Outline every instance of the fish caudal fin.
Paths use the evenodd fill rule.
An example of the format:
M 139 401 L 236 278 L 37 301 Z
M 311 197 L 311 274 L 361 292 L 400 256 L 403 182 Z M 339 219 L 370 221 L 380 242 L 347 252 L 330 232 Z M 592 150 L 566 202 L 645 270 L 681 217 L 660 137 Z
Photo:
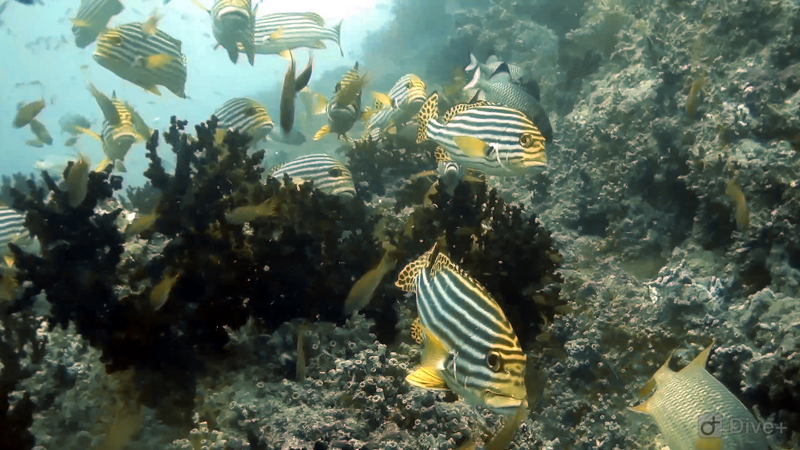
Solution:
M 466 91 L 477 87 L 478 83 L 479 83 L 481 74 L 480 67 L 476 67 L 473 77 L 470 82 L 466 85 L 464 87 L 462 90 Z
M 422 105 L 417 116 L 419 124 L 416 143 L 421 143 L 428 140 L 428 127 L 430 120 L 438 116 L 438 92 L 434 92 Z
M 470 61 L 469 65 L 466 66 L 464 70 L 467 72 L 474 70 L 478 67 L 478 63 L 475 57 L 471 52 L 469 56 L 470 57 Z
M 335 41 L 337 45 L 340 49 L 340 52 L 341 56 L 344 56 L 343 51 L 340 40 L 341 38 L 341 30 L 342 22 L 344 21 L 340 21 L 337 25 L 333 27 L 336 36 L 336 40 Z

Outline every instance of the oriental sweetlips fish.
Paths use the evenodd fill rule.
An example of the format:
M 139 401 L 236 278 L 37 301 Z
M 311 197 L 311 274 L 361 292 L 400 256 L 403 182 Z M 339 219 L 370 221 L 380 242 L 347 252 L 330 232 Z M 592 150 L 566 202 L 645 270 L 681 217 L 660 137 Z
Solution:
M 24 224 L 25 218 L 23 214 L 0 204 L 0 254 L 5 260 L 8 265 L 13 265 L 13 259 L 8 244 L 12 243 L 21 247 L 26 251 L 30 250 L 32 245 L 38 241 L 33 240 Z
M 84 48 L 91 44 L 106 27 L 111 18 L 123 11 L 124 8 L 120 0 L 81 0 L 80 6 L 75 17 L 71 19 L 72 25 L 72 32 L 75 37 L 75 43 L 77 47 Z
M 263 54 L 282 54 L 289 50 L 302 47 L 306 47 L 314 49 L 326 49 L 323 39 L 333 41 L 339 48 L 343 57 L 340 39 L 342 22 L 332 28 L 324 28 L 325 22 L 323 18 L 315 13 L 277 13 L 262 16 L 255 19 L 254 37 L 256 48 L 256 53 Z
M 254 66 L 255 55 L 254 32 L 256 11 L 252 6 L 250 0 L 215 0 L 213 7 L 209 10 L 195 0 L 191 0 L 200 7 L 210 13 L 212 20 L 212 31 L 218 44 L 226 50 L 232 63 L 237 63 L 240 48 L 247 56 L 250 64 Z
M 157 29 L 153 29 L 153 34 L 146 32 L 143 23 L 136 22 L 120 26 L 106 31 L 99 36 L 93 56 L 97 63 L 124 79 L 131 82 L 156 95 L 160 95 L 158 85 L 164 86 L 179 97 L 186 98 L 185 89 L 187 74 L 186 59 L 181 50 L 182 42 Z
M 308 181 L 313 181 L 313 187 L 327 194 L 338 195 L 349 198 L 355 197 L 356 192 L 351 173 L 347 167 L 332 157 L 326 154 L 310 154 L 275 167 L 268 173 L 271 177 L 282 180 L 285 174 L 291 177 L 294 183 L 298 185 Z
M 123 172 L 127 171 L 124 165 L 124 160 L 132 145 L 137 142 L 142 142 L 149 138 L 151 133 L 149 128 L 141 117 L 130 104 L 119 99 L 114 94 L 109 98 L 90 84 L 89 88 L 104 116 L 101 136 L 83 127 L 77 126 L 77 130 L 93 137 L 101 142 L 105 157 L 96 170 L 102 170 L 109 164 L 113 164 L 116 171 Z
M 402 290 L 415 293 L 420 323 L 413 332 L 424 345 L 421 366 L 405 378 L 409 383 L 422 388 L 451 390 L 473 405 L 483 406 L 499 414 L 512 415 L 527 403 L 525 380 L 526 357 L 522 350 L 518 339 L 501 308 L 484 287 L 442 253 L 434 247 L 402 270 L 395 285 Z
M 341 137 L 345 137 L 347 132 L 349 131 L 361 115 L 361 109 L 362 105 L 361 101 L 363 85 L 368 81 L 367 74 L 359 75 L 359 69 L 357 61 L 353 68 L 344 75 L 342 79 L 335 87 L 335 95 L 327 105 L 326 110 L 328 118 L 328 124 L 324 125 L 314 136 L 314 140 L 318 140 L 330 133 L 336 133 Z
M 366 130 L 374 139 L 376 131 L 381 135 L 389 129 L 407 123 L 415 115 L 426 98 L 425 83 L 417 76 L 413 74 L 407 74 L 400 78 L 390 90 L 388 94 L 374 93 L 375 99 L 375 109 L 366 112 L 368 119 Z
M 267 137 L 274 127 L 274 123 L 270 117 L 266 107 L 257 101 L 249 98 L 241 97 L 237 97 L 227 101 L 215 111 L 214 115 L 219 119 L 218 130 L 232 129 L 251 138 L 251 143 L 255 143 Z
M 437 121 L 438 111 L 438 93 L 433 93 L 422 106 L 418 115 L 419 125 L 417 143 L 432 140 L 439 144 L 442 151 L 436 151 L 438 162 L 449 160 L 455 161 L 470 169 L 489 175 L 509 176 L 522 175 L 532 168 L 546 166 L 545 140 L 541 133 L 531 120 L 521 112 L 509 107 L 491 104 L 483 101 L 455 105 L 447 111 L 441 121 Z

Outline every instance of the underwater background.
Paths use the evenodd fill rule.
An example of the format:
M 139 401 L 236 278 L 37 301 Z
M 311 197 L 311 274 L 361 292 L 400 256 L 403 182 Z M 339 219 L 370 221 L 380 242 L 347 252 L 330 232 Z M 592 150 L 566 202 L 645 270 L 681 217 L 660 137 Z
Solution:
M 276 141 L 288 60 L 276 54 L 257 54 L 253 66 L 242 53 L 234 64 L 216 43 L 209 14 L 187 0 L 123 2 L 124 10 L 110 19 L 109 28 L 159 15 L 158 29 L 181 41 L 186 63 L 185 99 L 163 89 L 158 97 L 96 63 L 93 45 L 77 49 L 72 30 L 81 1 L 7 1 L 0 6 L 2 109 L 0 129 L 0 204 L 20 214 L 34 245 L 9 232 L 0 274 L 0 448 L 38 449 L 623 449 L 768 448 L 674 443 L 665 427 L 683 418 L 659 418 L 629 409 L 666 390 L 663 380 L 647 383 L 663 364 L 678 372 L 711 346 L 705 371 L 749 411 L 754 423 L 775 425 L 765 438 L 771 449 L 800 449 L 800 4 L 796 0 L 744 1 L 529 0 L 261 2 L 257 13 L 316 12 L 329 27 L 341 22 L 341 55 L 333 42 L 315 51 L 309 91 L 333 100 L 336 85 L 358 61 L 365 107 L 410 72 L 423 80 L 426 99 L 437 93 L 445 106 L 475 103 L 464 87 L 474 75 L 464 68 L 494 58 L 529 73 L 554 135 L 545 145 L 546 165 L 508 176 L 463 177 L 451 183 L 437 168 L 437 143 L 410 138 L 391 126 L 372 137 L 360 119 L 344 138 L 311 138 L 329 119 L 297 101 L 295 127 L 308 138 L 299 146 Z M 395 286 L 402 271 L 435 245 L 492 296 L 509 320 L 526 358 L 527 411 L 519 422 L 444 390 L 424 389 L 405 380 L 425 359 L 416 334 L 417 296 Z M 58 121 L 67 114 L 83 114 L 97 134 L 107 118 L 88 85 L 131 104 L 153 132 L 136 141 L 125 157 L 126 172 L 99 166 L 106 145 L 84 134 L 70 147 Z M 264 104 L 275 124 L 268 140 L 252 143 L 240 132 L 219 135 L 213 113 L 232 97 L 250 97 Z M 345 197 L 322 191 L 320 179 L 269 176 L 274 167 L 319 152 L 332 156 L 351 173 L 354 194 Z M 32 128 L 12 125 L 28 105 L 43 98 L 46 105 L 34 115 L 52 134 L 52 145 L 30 146 Z M 684 391 L 676 410 L 709 400 L 708 393 Z M 306 66 L 308 48 L 296 48 L 297 73 Z M 355 287 L 367 286 L 363 302 L 353 307 Z

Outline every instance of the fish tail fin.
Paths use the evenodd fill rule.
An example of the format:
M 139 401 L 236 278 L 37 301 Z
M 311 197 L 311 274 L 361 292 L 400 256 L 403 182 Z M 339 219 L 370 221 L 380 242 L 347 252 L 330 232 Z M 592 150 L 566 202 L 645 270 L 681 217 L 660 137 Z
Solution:
M 100 172 L 105 170 L 107 166 L 112 164 L 112 162 L 108 157 L 104 157 L 104 158 L 98 165 L 95 170 L 95 172 Z
M 464 86 L 463 90 L 465 91 L 471 89 L 476 88 L 480 80 L 481 73 L 480 68 L 481 67 L 476 67 L 473 76 L 472 80 L 466 85 Z
M 430 120 L 438 116 L 438 92 L 434 92 L 422 105 L 417 116 L 419 124 L 416 143 L 421 143 L 428 140 L 428 127 Z
M 343 51 L 341 44 L 341 29 L 343 20 L 333 27 L 333 29 L 336 36 L 336 37 L 335 41 L 339 48 L 340 48 L 340 52 L 341 56 L 344 56 Z
M 478 67 L 478 63 L 475 57 L 471 52 L 469 55 L 470 59 L 470 63 L 466 66 L 464 70 L 467 72 L 474 70 Z

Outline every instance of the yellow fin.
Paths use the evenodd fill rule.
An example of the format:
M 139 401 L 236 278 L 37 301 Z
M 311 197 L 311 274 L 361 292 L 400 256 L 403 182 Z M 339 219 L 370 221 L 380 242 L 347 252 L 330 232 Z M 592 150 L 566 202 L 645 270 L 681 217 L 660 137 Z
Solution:
M 714 344 L 713 340 L 711 344 L 694 358 L 691 363 L 682 369 L 679 373 L 685 372 L 693 372 L 701 370 L 705 371 L 706 364 L 712 348 Z
M 449 154 L 445 149 L 440 146 L 436 148 L 435 153 L 434 155 L 437 162 L 447 162 L 451 160 L 451 158 Z
M 153 70 L 161 68 L 165 66 L 174 60 L 174 56 L 163 54 L 156 54 L 150 56 L 146 58 L 145 67 Z
M 406 377 L 406 381 L 410 384 L 422 388 L 431 389 L 448 390 L 445 380 L 440 376 L 436 370 L 428 368 L 422 367 L 417 369 Z
M 489 146 L 482 140 L 468 136 L 455 136 L 453 139 L 456 144 L 466 156 L 483 158 L 486 154 L 486 150 Z
M 75 125 L 74 129 L 89 136 L 101 142 L 103 141 L 102 137 L 98 134 L 92 131 L 82 127 L 76 126 Z
M 629 405 L 628 409 L 635 412 L 647 414 L 650 415 L 649 398 L 648 400 L 636 406 L 630 407 Z
M 370 118 L 376 114 L 378 110 L 376 109 L 368 109 L 363 112 L 361 116 L 361 120 L 365 122 L 369 120 Z
M 158 96 L 161 96 L 161 94 L 157 86 L 158 85 L 153 84 L 144 88 L 145 90 L 154 94 Z
M 420 271 L 430 266 L 430 260 L 435 248 L 435 246 L 418 258 L 407 265 L 402 269 L 395 284 L 399 288 L 404 291 L 409 292 L 413 291 L 416 286 L 416 278 Z
M 283 35 L 283 28 L 281 25 L 279 28 L 268 36 L 268 40 L 272 41 L 275 40 L 280 39 Z
M 723 442 L 721 437 L 708 437 L 698 436 L 697 440 L 694 447 L 695 450 L 721 450 L 723 447 Z
M 210 12 L 209 8 L 204 5 L 197 0 L 191 0 L 192 3 L 202 10 L 206 12 L 210 13 Z
M 81 28 L 88 28 L 92 26 L 86 21 L 82 19 L 72 18 L 70 20 L 74 27 L 75 26 Z
M 13 255 L 5 255 L 3 258 L 8 267 L 13 267 L 15 262 Z
M 316 93 L 313 95 L 314 101 L 312 114 L 316 115 L 325 113 L 327 108 L 328 100 L 321 94 Z
M 527 416 L 527 410 L 528 406 L 527 401 L 524 401 L 516 411 L 513 416 L 508 416 L 504 424 L 502 429 L 495 434 L 490 441 L 486 443 L 485 450 L 507 450 L 509 445 L 521 423 Z
M 325 125 L 320 128 L 320 130 L 314 135 L 313 140 L 315 141 L 320 139 L 330 133 L 330 129 L 329 125 Z
M 103 171 L 109 164 L 112 164 L 112 162 L 108 157 L 104 157 L 104 158 L 99 164 L 94 171 L 97 172 Z
M 390 108 L 394 106 L 394 103 L 392 99 L 387 95 L 382 93 L 376 92 L 373 91 L 372 94 L 376 101 L 377 102 L 386 107 L 390 107 Z
M 146 22 L 142 24 L 142 31 L 147 34 L 151 36 L 155 35 L 157 30 L 157 26 L 159 21 L 162 17 L 158 12 L 154 10 Z

